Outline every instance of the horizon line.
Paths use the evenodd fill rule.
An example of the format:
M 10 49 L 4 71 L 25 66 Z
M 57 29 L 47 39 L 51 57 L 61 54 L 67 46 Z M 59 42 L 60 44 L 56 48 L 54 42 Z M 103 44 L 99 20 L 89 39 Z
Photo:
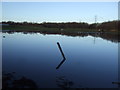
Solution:
M 79 21 L 44 21 L 40 22 L 32 21 L 25 21 L 27 20 L 23 21 L 18 21 L 10 20 L 4 21 L 4 20 L 0 22 L 0 23 L 3 22 L 7 22 L 11 21 L 9 22 L 21 23 L 25 22 L 30 23 L 39 23 L 37 24 L 46 23 L 74 23 L 72 22 L 79 23 L 83 23 L 94 24 L 95 22 L 91 22 Z M 111 20 L 103 21 L 99 22 L 101 21 L 96 22 L 97 23 L 112 22 L 113 21 L 119 21 L 119 19 L 115 20 Z

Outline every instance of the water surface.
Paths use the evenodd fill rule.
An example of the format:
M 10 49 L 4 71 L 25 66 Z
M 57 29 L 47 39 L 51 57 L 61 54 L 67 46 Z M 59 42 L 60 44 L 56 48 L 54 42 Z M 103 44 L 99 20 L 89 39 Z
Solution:
M 118 43 L 103 39 L 99 37 L 94 37 L 89 35 L 84 37 L 79 36 L 75 37 L 62 35 L 45 35 L 38 33 L 27 34 L 21 33 L 3 33 L 3 45 L 3 74 L 6 73 L 12 74 L 14 76 L 14 80 L 20 80 L 21 78 L 22 77 L 27 78 L 31 80 L 40 88 L 57 88 L 55 87 L 63 88 L 67 87 L 76 88 L 116 88 L 117 86 L 116 84 L 112 84 L 112 82 L 117 81 L 118 81 L 118 64 L 117 66 L 118 60 Z M 66 59 L 67 60 L 63 60 L 63 58 L 59 49 L 57 45 L 57 42 L 59 42 L 65 55 Z M 8 86 L 13 87 L 12 83 Z

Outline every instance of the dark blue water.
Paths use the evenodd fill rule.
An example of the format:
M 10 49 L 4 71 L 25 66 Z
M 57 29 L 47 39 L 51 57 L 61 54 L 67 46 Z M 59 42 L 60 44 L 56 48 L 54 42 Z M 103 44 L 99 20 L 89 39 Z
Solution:
M 118 43 L 116 43 L 109 41 L 103 39 L 99 37 L 85 36 L 87 37 L 74 37 L 70 36 L 54 35 L 44 35 L 37 33 L 32 34 L 14 33 L 13 34 L 3 33 L 4 38 L 3 39 L 3 47 L 2 45 L 3 51 L 3 72 L 6 73 L 13 74 L 14 80 L 19 80 L 23 76 L 28 79 L 32 80 L 39 88 L 54 88 L 58 87 L 61 88 L 65 87 L 78 88 L 116 88 L 117 86 L 116 84 L 112 84 L 112 82 L 117 81 L 118 81 Z M 66 60 L 63 61 L 63 58 L 59 49 L 57 45 L 57 42 L 59 42 L 65 55 L 66 59 Z M 60 63 L 62 64 L 58 67 L 58 66 Z M 12 87 L 12 84 L 9 86 Z M 57 66 L 58 68 L 56 69 Z

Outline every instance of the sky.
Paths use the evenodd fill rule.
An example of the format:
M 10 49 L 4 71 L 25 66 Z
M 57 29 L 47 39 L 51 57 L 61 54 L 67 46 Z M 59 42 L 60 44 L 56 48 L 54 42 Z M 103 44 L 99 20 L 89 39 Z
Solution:
M 10 21 L 21 22 L 25 21 L 32 22 L 39 22 L 37 23 L 46 22 L 81 22 L 94 23 L 95 21 L 95 16 L 97 21 L 97 22 L 101 22 L 108 21 L 117 20 L 118 18 L 118 2 L 2 2 L 2 21 Z

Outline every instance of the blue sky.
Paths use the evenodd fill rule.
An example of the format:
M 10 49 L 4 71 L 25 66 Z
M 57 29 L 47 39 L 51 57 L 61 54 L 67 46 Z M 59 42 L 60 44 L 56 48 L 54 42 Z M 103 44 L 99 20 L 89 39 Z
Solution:
M 95 21 L 95 16 L 97 16 L 97 22 L 109 21 L 113 20 L 117 20 L 118 18 L 118 3 L 116 2 L 3 2 L 2 5 L 2 20 L 5 21 L 15 21 L 20 22 L 24 21 L 33 22 L 83 22 L 94 23 Z

